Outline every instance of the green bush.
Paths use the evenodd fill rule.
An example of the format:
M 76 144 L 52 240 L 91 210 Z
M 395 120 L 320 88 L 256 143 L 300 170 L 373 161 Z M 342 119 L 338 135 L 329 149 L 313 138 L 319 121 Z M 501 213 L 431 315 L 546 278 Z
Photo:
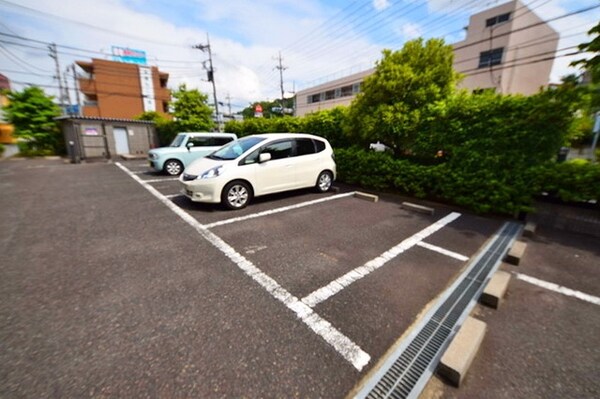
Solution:
M 540 167 L 536 170 L 537 188 L 540 192 L 546 192 L 552 196 L 555 196 L 566 202 L 579 201 L 600 200 L 600 165 L 591 163 L 584 160 L 574 160 L 562 163 L 549 163 Z
M 5 148 L 4 144 L 0 143 L 0 157 L 4 154 L 5 150 Z

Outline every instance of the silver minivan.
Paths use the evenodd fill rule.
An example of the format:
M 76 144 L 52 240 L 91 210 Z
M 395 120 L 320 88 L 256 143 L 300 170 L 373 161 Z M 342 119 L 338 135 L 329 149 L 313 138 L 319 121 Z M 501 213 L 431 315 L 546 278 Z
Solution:
M 177 135 L 169 146 L 153 149 L 148 152 L 149 164 L 152 169 L 159 172 L 164 172 L 170 175 L 175 176 L 179 175 L 189 165 L 194 161 L 211 153 L 228 143 L 237 139 L 237 135 L 230 133 L 198 132 L 182 132 Z

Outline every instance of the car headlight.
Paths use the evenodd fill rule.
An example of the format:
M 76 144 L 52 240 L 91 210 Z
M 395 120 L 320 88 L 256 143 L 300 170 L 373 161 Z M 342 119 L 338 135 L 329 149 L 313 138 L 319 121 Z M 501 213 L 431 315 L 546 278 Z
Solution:
M 223 166 L 219 165 L 210 169 L 203 173 L 199 176 L 199 179 L 207 179 L 217 177 L 222 174 L 223 170 Z
M 155 160 L 159 158 L 159 155 L 155 153 L 150 152 L 148 155 L 149 157 L 149 159 Z

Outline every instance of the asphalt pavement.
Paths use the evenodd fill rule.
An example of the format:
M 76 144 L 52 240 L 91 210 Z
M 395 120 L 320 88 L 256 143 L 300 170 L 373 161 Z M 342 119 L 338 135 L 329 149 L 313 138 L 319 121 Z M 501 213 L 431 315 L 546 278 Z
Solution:
M 470 257 L 474 255 L 503 222 L 466 213 L 425 238 L 430 247 L 409 246 L 373 271 L 316 303 L 305 299 L 432 225 L 454 210 L 439 206 L 434 217 L 403 210 L 396 196 L 384 196 L 376 204 L 345 195 L 353 188 L 343 187 L 340 193 L 319 194 L 306 190 L 260 198 L 240 212 L 228 212 L 217 206 L 191 203 L 179 194 L 177 180 L 150 172 L 144 162 L 123 162 L 123 170 L 111 163 L 66 164 L 61 160 L 0 161 L 0 397 L 263 397 L 342 398 L 352 391 L 467 264 L 431 247 Z M 597 393 L 597 387 L 598 339 L 592 332 L 598 329 L 597 306 L 585 304 L 514 281 L 505 305 L 498 311 L 481 310 L 486 322 L 499 326 L 486 337 L 484 355 L 477 358 L 479 372 L 491 368 L 490 374 L 472 373 L 464 388 L 456 391 L 440 383 L 437 392 L 449 397 L 479 397 L 490 388 L 496 397 L 525 397 L 555 383 L 550 368 L 532 378 L 529 390 L 507 390 L 502 381 L 528 382 L 521 369 L 537 363 L 562 367 L 563 393 Z M 554 275 L 536 267 L 540 255 L 560 259 L 563 253 L 584 240 L 557 243 L 555 236 L 541 234 L 537 239 L 546 250 L 528 252 L 522 269 L 542 278 L 563 280 L 577 288 L 597 295 L 597 251 L 585 247 L 577 254 L 586 261 L 584 283 L 576 279 L 581 270 L 564 271 L 572 258 L 566 257 Z M 343 348 L 358 348 L 368 359 L 364 367 L 350 361 Z M 571 340 L 577 364 L 569 367 L 555 360 L 570 353 L 562 340 Z M 494 359 L 506 365 L 501 379 L 495 379 Z M 550 325 L 558 330 L 539 330 L 535 327 Z M 540 304 L 536 297 L 551 298 Z

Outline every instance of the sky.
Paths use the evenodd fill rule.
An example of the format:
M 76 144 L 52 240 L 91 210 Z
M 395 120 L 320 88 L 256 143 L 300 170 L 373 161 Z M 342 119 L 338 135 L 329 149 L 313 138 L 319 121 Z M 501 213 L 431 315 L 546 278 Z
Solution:
M 406 41 L 419 37 L 442 37 L 450 44 L 464 39 L 464 29 L 471 14 L 506 2 L 501 0 L 188 0 L 0 0 L 0 72 L 11 80 L 12 88 L 18 90 L 31 84 L 41 85 L 51 96 L 58 93 L 54 59 L 48 55 L 47 44 L 56 42 L 61 73 L 76 60 L 89 61 L 93 58 L 110 59 L 112 46 L 127 47 L 145 51 L 149 65 L 158 66 L 161 71 L 169 73 L 169 87 L 175 89 L 182 83 L 212 96 L 212 86 L 206 79 L 203 62 L 208 59 L 208 54 L 192 46 L 211 44 L 218 101 L 231 104 L 232 112 L 238 111 L 255 101 L 276 99 L 281 97 L 279 63 L 278 56 L 282 58 L 284 95 L 291 98 L 298 90 L 373 67 L 384 49 L 399 50 Z M 562 36 L 557 48 L 559 56 L 573 51 L 573 46 L 589 40 L 586 32 L 600 20 L 600 7 L 589 11 L 551 21 L 550 25 Z M 543 19 L 548 20 L 589 7 L 600 5 L 597 0 L 523 0 L 524 4 Z M 578 71 L 568 65 L 571 61 L 586 56 L 556 57 L 550 78 L 551 82 L 559 82 L 561 76 Z

